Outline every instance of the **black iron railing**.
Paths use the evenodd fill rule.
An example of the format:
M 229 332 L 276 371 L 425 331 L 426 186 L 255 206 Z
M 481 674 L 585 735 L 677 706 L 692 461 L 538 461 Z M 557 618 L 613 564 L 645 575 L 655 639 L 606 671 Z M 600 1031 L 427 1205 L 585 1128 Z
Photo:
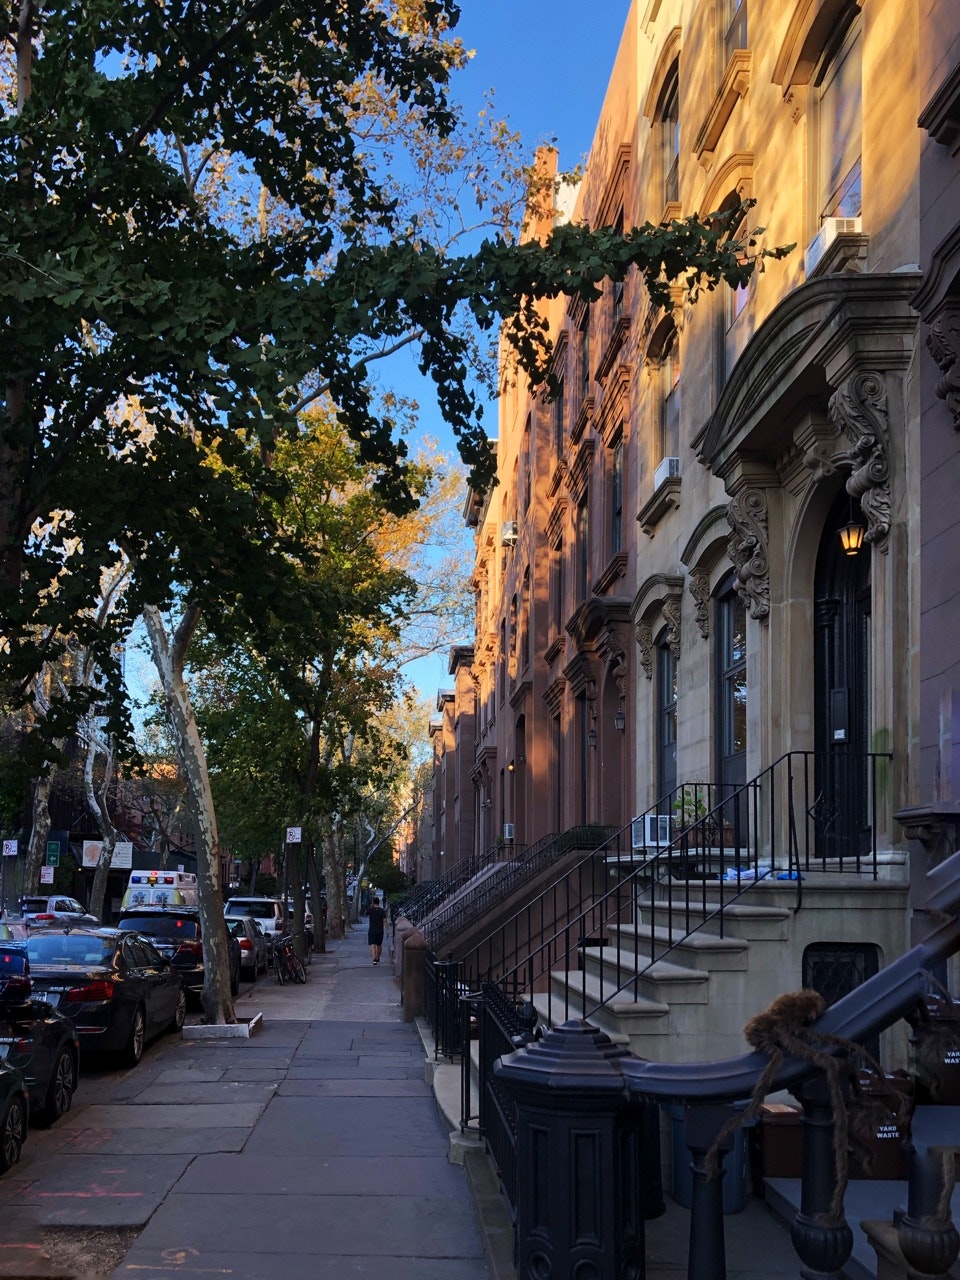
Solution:
M 425 1016 L 433 1034 L 435 1045 L 435 1058 L 443 1057 L 452 1058 L 459 1056 L 463 1047 L 460 1019 L 461 1013 L 459 1005 L 460 997 L 468 992 L 460 977 L 461 967 L 458 962 L 451 960 L 439 960 L 431 951 L 425 956 L 425 981 L 424 996 Z
M 845 755 L 844 765 L 868 782 L 855 822 L 837 808 L 823 788 L 825 780 L 845 778 L 833 753 L 793 752 L 783 756 L 750 782 L 734 789 L 698 784 L 698 791 L 715 802 L 705 813 L 690 809 L 682 787 L 674 801 L 682 816 L 659 828 L 655 825 L 662 803 L 631 824 L 630 851 L 625 849 L 626 828 L 597 850 L 615 872 L 615 882 L 575 913 L 555 916 L 555 928 L 542 930 L 541 940 L 511 965 L 500 964 L 500 980 L 537 1000 L 541 1015 L 550 1024 L 575 1016 L 591 1016 L 626 990 L 637 1000 L 643 973 L 705 927 L 724 937 L 726 911 L 759 882 L 779 879 L 789 883 L 797 905 L 801 905 L 804 877 L 816 872 L 858 874 L 878 878 L 877 812 L 890 754 Z M 667 842 L 652 849 L 644 841 L 655 832 Z
M 804 877 L 817 872 L 878 876 L 877 817 L 891 755 L 791 752 L 740 788 L 707 783 L 684 783 L 565 872 L 562 877 L 505 920 L 464 957 L 458 980 L 469 990 L 484 991 L 475 1008 L 482 1042 L 504 1045 L 511 1035 L 532 1035 L 533 1009 L 550 1026 L 573 1017 L 592 1016 L 626 990 L 637 1000 L 644 972 L 705 926 L 724 937 L 724 911 L 759 883 L 782 878 L 800 907 Z M 462 1055 L 462 1126 L 472 1125 L 474 1095 L 479 1096 L 479 1127 L 502 1171 L 510 1162 L 509 1139 L 516 1127 L 500 1116 L 504 1105 L 490 1079 L 494 1060 L 481 1050 L 474 1089 L 468 1052 Z M 840 783 L 848 794 L 851 777 L 861 781 L 853 819 L 828 787 Z M 503 1007 L 513 1007 L 513 1031 L 496 1030 L 510 1024 Z
M 475 877 L 475 882 L 464 887 L 462 892 L 421 921 L 420 928 L 432 946 L 438 948 L 447 940 L 461 937 L 465 929 L 475 922 L 484 919 L 494 908 L 545 870 L 575 849 L 594 848 L 608 837 L 610 828 L 597 825 L 589 825 L 545 836 L 534 844 L 516 850 L 512 857 L 504 858 Z

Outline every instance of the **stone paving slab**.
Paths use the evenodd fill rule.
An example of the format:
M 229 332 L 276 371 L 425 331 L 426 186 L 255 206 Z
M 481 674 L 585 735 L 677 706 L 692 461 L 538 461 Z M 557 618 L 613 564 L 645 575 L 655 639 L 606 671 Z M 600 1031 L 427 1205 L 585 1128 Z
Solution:
M 458 1275 L 455 1259 L 482 1258 L 482 1244 L 474 1221 L 466 1187 L 461 1182 L 460 1195 L 408 1197 L 364 1194 L 354 1196 L 289 1194 L 282 1196 L 262 1196 L 257 1192 L 231 1195 L 209 1192 L 201 1197 L 172 1193 L 166 1198 L 138 1239 L 136 1249 L 192 1248 L 203 1254 L 243 1253 L 282 1254 L 285 1260 L 298 1255 L 368 1255 L 396 1258 L 445 1258 L 451 1275 Z M 275 1264 L 264 1276 L 276 1274 Z
M 274 1071 L 272 1081 L 239 1081 L 223 1078 L 216 1082 L 164 1086 L 155 1084 L 142 1098 L 142 1104 L 146 1107 L 171 1104 L 190 1106 L 201 1104 L 233 1105 L 237 1103 L 266 1103 L 273 1094 L 283 1074 Z
M 196 1154 L 214 1152 L 236 1152 L 242 1150 L 250 1131 L 249 1125 L 239 1126 L 206 1127 L 195 1131 L 188 1128 L 177 1129 L 145 1128 L 138 1126 L 128 1126 L 110 1130 L 100 1128 L 78 1129 L 73 1132 L 71 1141 L 60 1148 L 60 1154 L 95 1153 L 118 1155 L 149 1154 L 151 1158 L 156 1155 Z
M 177 1185 L 177 1194 L 206 1193 L 212 1188 L 223 1195 L 248 1195 L 253 1187 L 259 1195 L 284 1195 L 292 1192 L 317 1196 L 337 1196 L 378 1195 L 463 1197 L 463 1176 L 458 1167 L 443 1159 L 399 1156 L 322 1158 L 315 1156 L 290 1156 L 281 1161 L 268 1161 L 245 1152 L 241 1154 L 200 1156 L 190 1164 Z
M 82 1114 L 59 1122 L 66 1129 L 82 1127 L 113 1131 L 125 1128 L 133 1122 L 141 1129 L 149 1130 L 174 1128 L 185 1129 L 224 1128 L 244 1126 L 252 1128 L 266 1104 L 241 1102 L 237 1103 L 202 1104 L 186 1107 L 172 1104 L 139 1107 L 133 1113 L 127 1105 L 99 1104 L 86 1108 Z
M 316 1080 L 342 1078 L 380 1080 L 389 1080 L 399 1078 L 423 1078 L 423 1060 L 416 1062 L 397 1062 L 388 1057 L 379 1060 L 362 1057 L 331 1062 L 321 1059 L 317 1059 L 294 1063 L 286 1074 L 286 1080 Z
M 48 1158 L 35 1161 L 25 1172 L 23 1180 L 7 1204 L 7 1212 L 13 1214 L 28 1205 L 32 1221 L 44 1225 L 96 1227 L 143 1226 L 183 1173 L 190 1160 L 189 1156 L 150 1156 L 149 1160 L 108 1155 L 77 1154 L 68 1159 Z
M 154 1083 L 160 1085 L 186 1084 L 210 1082 L 215 1082 L 224 1077 L 224 1070 L 220 1068 L 170 1068 L 160 1073 Z
M 371 1155 L 448 1154 L 448 1138 L 435 1114 L 426 1110 L 422 1099 L 386 1098 L 381 1096 L 376 1100 L 346 1096 L 310 1099 L 276 1096 L 270 1103 L 246 1147 L 248 1153 L 267 1156 L 302 1155 L 342 1156 L 351 1155 Z
M 398 1258 L 391 1251 L 385 1255 L 330 1256 L 323 1253 L 294 1255 L 284 1254 L 282 1272 L 278 1270 L 276 1253 L 228 1253 L 218 1249 L 214 1255 L 175 1249 L 165 1250 L 145 1249 L 138 1245 L 127 1254 L 123 1264 L 113 1273 L 112 1280 L 213 1280 L 225 1276 L 232 1280 L 267 1280 L 270 1276 L 282 1280 L 489 1280 L 489 1271 L 481 1258 L 434 1259 L 421 1257 Z
M 343 1096 L 364 1097 L 432 1097 L 430 1089 L 422 1079 L 422 1067 L 420 1077 L 394 1080 L 349 1078 L 345 1079 L 294 1079 L 289 1077 L 278 1086 L 277 1092 L 279 1097 L 299 1097 L 303 1098 Z

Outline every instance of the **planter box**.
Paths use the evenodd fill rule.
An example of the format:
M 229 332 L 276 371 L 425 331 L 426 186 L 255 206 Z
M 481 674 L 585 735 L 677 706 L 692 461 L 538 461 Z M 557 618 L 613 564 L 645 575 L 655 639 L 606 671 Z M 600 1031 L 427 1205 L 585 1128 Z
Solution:
M 228 1039 L 250 1038 L 263 1024 L 263 1014 L 259 1012 L 250 1017 L 240 1019 L 237 1023 L 214 1025 L 201 1024 L 184 1026 L 182 1030 L 182 1036 L 183 1040 Z

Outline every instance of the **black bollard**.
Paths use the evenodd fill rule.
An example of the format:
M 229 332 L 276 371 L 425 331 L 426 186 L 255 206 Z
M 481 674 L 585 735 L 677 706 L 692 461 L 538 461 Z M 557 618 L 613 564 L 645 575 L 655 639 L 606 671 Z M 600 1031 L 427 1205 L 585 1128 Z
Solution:
M 547 1032 L 543 1038 L 501 1058 L 495 1066 L 496 1080 L 517 1107 L 517 1246 L 518 1280 L 575 1280 L 579 1277 L 617 1276 L 618 1280 L 644 1280 L 644 1219 L 663 1208 L 658 1177 L 650 1188 L 650 1168 L 655 1166 L 659 1175 L 659 1131 L 647 1113 L 657 1107 L 628 1099 L 620 1062 L 629 1052 L 585 1021 L 574 1020 Z M 656 1139 L 656 1151 L 650 1151 L 651 1139 Z

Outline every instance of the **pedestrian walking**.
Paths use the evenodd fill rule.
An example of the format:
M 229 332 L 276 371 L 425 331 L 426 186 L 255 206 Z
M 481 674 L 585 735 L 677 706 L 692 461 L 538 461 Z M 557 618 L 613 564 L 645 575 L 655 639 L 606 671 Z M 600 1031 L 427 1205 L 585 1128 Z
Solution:
M 387 912 L 380 906 L 378 897 L 374 897 L 367 912 L 368 926 L 368 942 L 370 946 L 372 959 L 374 964 L 379 964 L 381 955 Z

